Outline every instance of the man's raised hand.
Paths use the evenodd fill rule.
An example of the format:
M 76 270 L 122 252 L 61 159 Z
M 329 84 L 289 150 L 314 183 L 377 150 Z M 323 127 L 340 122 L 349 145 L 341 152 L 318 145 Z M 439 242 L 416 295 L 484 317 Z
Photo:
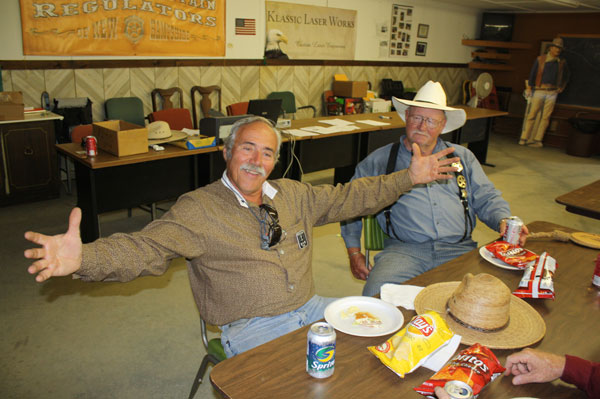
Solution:
M 460 160 L 458 157 L 448 158 L 443 157 L 454 152 L 454 148 L 450 147 L 428 156 L 423 156 L 419 146 L 413 142 L 412 147 L 413 154 L 408 172 L 413 184 L 425 184 L 437 180 L 450 179 L 454 177 L 453 173 L 457 169 L 449 165 Z
M 48 236 L 38 233 L 29 231 L 24 234 L 26 239 L 41 246 L 40 248 L 29 249 L 24 252 L 24 256 L 29 259 L 38 259 L 29 266 L 28 271 L 31 274 L 37 274 L 36 281 L 42 282 L 53 276 L 65 276 L 73 273 L 80 268 L 82 260 L 82 242 L 80 236 L 79 226 L 81 221 L 81 210 L 78 208 L 74 208 L 69 217 L 69 226 L 66 233 L 53 236 Z

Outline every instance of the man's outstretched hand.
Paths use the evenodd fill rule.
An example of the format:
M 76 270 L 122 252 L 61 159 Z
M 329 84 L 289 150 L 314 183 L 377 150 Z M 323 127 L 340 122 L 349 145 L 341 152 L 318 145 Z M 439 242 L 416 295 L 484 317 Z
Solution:
M 26 239 L 41 246 L 40 248 L 29 249 L 24 252 L 24 256 L 29 259 L 38 259 L 29 266 L 28 271 L 31 274 L 37 274 L 36 281 L 42 282 L 53 276 L 65 276 L 73 273 L 80 268 L 82 260 L 82 244 L 79 227 L 81 220 L 81 210 L 78 208 L 74 208 L 69 217 L 69 226 L 66 233 L 53 236 L 48 236 L 38 233 L 29 231 L 24 234 Z
M 446 155 L 451 154 L 454 150 L 453 146 L 428 156 L 422 156 L 420 148 L 415 142 L 412 146 L 413 155 L 411 161 L 408 172 L 413 184 L 425 184 L 436 180 L 449 179 L 454 177 L 453 173 L 457 169 L 449 165 L 460 160 L 458 157 L 450 158 L 444 158 Z

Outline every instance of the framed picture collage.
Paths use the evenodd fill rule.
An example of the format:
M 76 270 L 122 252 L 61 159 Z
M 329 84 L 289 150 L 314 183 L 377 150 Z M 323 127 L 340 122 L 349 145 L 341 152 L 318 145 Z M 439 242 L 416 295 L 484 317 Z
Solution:
M 413 7 L 395 4 L 393 4 L 392 7 L 390 38 L 389 55 L 395 57 L 407 57 L 412 48 L 411 45 L 413 22 Z

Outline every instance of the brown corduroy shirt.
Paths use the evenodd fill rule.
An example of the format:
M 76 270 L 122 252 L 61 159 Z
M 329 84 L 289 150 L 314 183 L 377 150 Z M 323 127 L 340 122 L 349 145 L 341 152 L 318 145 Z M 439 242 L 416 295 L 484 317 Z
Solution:
M 344 185 L 325 185 L 315 186 L 288 179 L 268 181 L 278 192 L 272 200 L 263 194 L 263 201 L 270 204 L 278 211 L 280 224 L 287 234 L 284 240 L 267 251 L 260 248 L 259 223 L 249 209 L 241 206 L 233 193 L 220 180 L 181 196 L 175 205 L 161 218 L 152 222 L 139 232 L 131 234 L 118 233 L 85 245 L 83 249 L 83 263 L 76 275 L 86 281 L 128 281 L 143 275 L 158 275 L 164 273 L 172 259 L 180 256 L 188 259 L 188 270 L 192 292 L 201 315 L 209 324 L 222 325 L 244 318 L 273 316 L 294 310 L 306 303 L 315 294 L 312 271 L 313 227 L 373 213 L 395 201 L 401 193 L 410 190 L 412 184 L 406 170 L 389 175 L 358 179 Z M 298 238 L 304 232 L 308 244 L 301 248 Z

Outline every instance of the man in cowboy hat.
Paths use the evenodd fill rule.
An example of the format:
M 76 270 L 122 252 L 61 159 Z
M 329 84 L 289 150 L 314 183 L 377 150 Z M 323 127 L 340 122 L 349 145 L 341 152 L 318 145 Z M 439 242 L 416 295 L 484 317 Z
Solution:
M 532 67 L 526 86 L 525 95 L 528 99 L 523 128 L 519 143 L 521 146 L 526 144 L 532 147 L 543 147 L 542 141 L 552 113 L 556 100 L 558 94 L 562 92 L 565 88 L 569 78 L 569 70 L 565 60 L 559 57 L 563 48 L 563 40 L 559 37 L 553 39 L 552 43 L 549 47 L 547 54 L 537 57 Z M 536 119 L 540 113 L 541 117 L 535 129 Z
M 408 192 L 401 195 L 397 201 L 376 216 L 378 223 L 389 237 L 384 241 L 384 250 L 376 255 L 374 268 L 370 270 L 360 245 L 362 220 L 356 219 L 342 223 L 342 234 L 347 248 L 352 273 L 357 279 L 367 280 L 362 294 L 371 296 L 377 294 L 384 283 L 400 283 L 474 249 L 477 245 L 471 238 L 477 217 L 492 229 L 503 233 L 506 227 L 505 219 L 511 215 L 509 206 L 486 176 L 473 153 L 463 146 L 448 143 L 439 138 L 440 134 L 452 131 L 464 125 L 466 118 L 465 110 L 447 107 L 445 93 L 440 83 L 429 81 L 418 92 L 413 101 L 393 98 L 394 105 L 401 118 L 406 122 L 406 135 L 401 137 L 399 142 L 377 149 L 358 165 L 353 178 L 382 175 L 406 168 L 410 163 L 413 156 L 411 146 L 416 144 L 423 154 L 430 154 L 452 146 L 456 155 L 460 157 L 462 169 L 452 181 L 437 181 L 424 185 L 415 186 Z M 525 226 L 521 239 L 523 244 L 527 230 Z

